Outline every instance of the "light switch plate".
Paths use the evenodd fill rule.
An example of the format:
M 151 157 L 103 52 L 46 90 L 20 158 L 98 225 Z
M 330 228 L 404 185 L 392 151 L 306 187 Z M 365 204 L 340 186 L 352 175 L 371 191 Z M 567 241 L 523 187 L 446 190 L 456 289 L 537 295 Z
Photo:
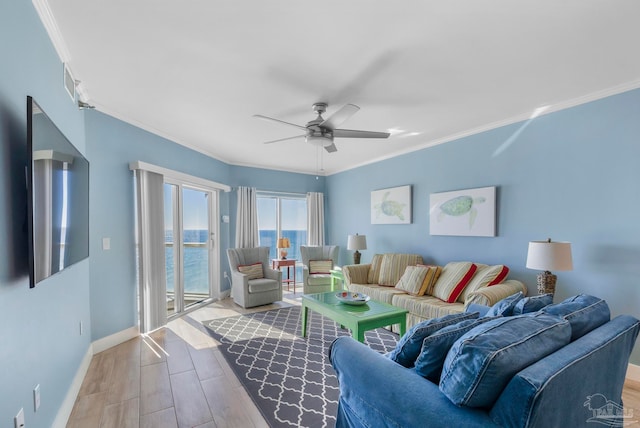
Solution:
M 110 250 L 110 238 L 106 237 L 102 239 L 102 244 L 103 250 Z
M 24 412 L 22 408 L 20 410 L 14 419 L 15 428 L 24 428 L 25 426 Z
M 40 384 L 36 385 L 33 391 L 34 399 L 34 411 L 36 411 L 39 409 L 40 405 Z

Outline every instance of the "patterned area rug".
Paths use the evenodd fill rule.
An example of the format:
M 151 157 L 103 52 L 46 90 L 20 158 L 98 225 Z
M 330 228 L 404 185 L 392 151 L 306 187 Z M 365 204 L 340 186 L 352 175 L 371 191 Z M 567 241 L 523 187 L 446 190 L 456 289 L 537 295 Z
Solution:
M 337 378 L 328 358 L 328 348 L 337 336 L 349 335 L 349 331 L 342 329 L 334 322 L 310 310 L 308 324 L 308 338 L 301 338 L 300 306 L 280 309 L 202 322 L 213 337 L 221 343 L 221 351 L 271 427 L 334 427 L 339 394 Z M 365 343 L 373 349 L 382 353 L 390 351 L 397 344 L 398 336 L 384 329 L 377 329 L 365 333 Z

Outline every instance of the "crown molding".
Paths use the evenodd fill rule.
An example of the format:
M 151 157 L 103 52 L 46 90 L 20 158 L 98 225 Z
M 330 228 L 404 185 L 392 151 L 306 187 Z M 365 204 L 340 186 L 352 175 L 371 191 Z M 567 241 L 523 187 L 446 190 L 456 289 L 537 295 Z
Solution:
M 70 53 L 63 38 L 47 0 L 31 0 L 41 20 L 62 63 L 67 63 L 70 61 L 71 57 Z
M 320 176 L 329 176 L 379 162 L 395 157 L 484 132 L 569 108 L 640 88 L 640 79 L 635 80 L 567 100 L 544 106 L 545 110 L 538 115 L 532 116 L 531 113 L 522 114 L 442 137 L 407 149 L 394 152 L 368 161 L 355 164 L 345 168 L 314 172 L 263 166 L 251 163 L 236 163 L 220 157 L 210 151 L 181 140 L 167 133 L 146 125 L 113 111 L 96 106 L 98 110 L 108 115 L 171 141 L 229 165 L 290 172 Z M 31 0 L 61 61 L 68 65 L 71 61 L 71 55 L 63 38 L 47 0 Z M 86 100 L 90 98 L 83 87 L 80 99 Z
M 326 175 L 328 176 L 347 171 L 393 158 L 401 155 L 410 153 L 441 144 L 454 141 L 459 139 L 509 125 L 533 119 L 538 117 L 609 97 L 640 88 L 640 79 L 638 79 L 578 97 L 537 108 L 532 113 L 522 114 L 498 121 L 490 123 L 426 142 L 420 145 L 403 150 L 398 151 L 364 162 L 343 169 L 332 171 Z

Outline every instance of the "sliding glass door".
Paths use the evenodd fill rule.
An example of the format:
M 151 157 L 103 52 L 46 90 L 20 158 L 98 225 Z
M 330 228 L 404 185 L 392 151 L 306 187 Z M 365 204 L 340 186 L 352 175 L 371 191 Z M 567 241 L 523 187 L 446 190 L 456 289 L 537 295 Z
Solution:
M 307 228 L 306 224 L 307 210 L 306 196 L 269 194 L 258 194 L 257 200 L 258 222 L 260 245 L 270 247 L 270 259 L 278 257 L 276 246 L 278 237 L 288 238 L 290 243 L 287 258 L 301 261 L 299 249 L 301 245 L 307 245 Z M 301 266 L 298 262 L 296 275 L 298 282 L 302 280 Z
M 217 274 L 216 263 L 217 257 L 216 244 L 216 222 L 211 220 L 217 217 L 213 214 L 217 207 L 215 191 L 195 188 L 165 179 L 164 189 L 165 245 L 167 292 L 167 315 L 170 317 L 181 313 L 193 306 L 215 296 L 214 285 Z

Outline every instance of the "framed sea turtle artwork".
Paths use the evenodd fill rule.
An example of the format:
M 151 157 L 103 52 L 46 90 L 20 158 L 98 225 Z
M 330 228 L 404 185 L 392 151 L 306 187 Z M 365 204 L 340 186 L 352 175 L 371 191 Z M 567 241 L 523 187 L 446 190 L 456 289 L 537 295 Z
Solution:
M 429 214 L 430 235 L 477 236 L 491 237 L 496 236 L 496 186 L 429 194 L 430 196 L 429 205 L 430 209 Z
M 412 220 L 411 185 L 397 187 L 371 191 L 371 224 L 410 224 Z

